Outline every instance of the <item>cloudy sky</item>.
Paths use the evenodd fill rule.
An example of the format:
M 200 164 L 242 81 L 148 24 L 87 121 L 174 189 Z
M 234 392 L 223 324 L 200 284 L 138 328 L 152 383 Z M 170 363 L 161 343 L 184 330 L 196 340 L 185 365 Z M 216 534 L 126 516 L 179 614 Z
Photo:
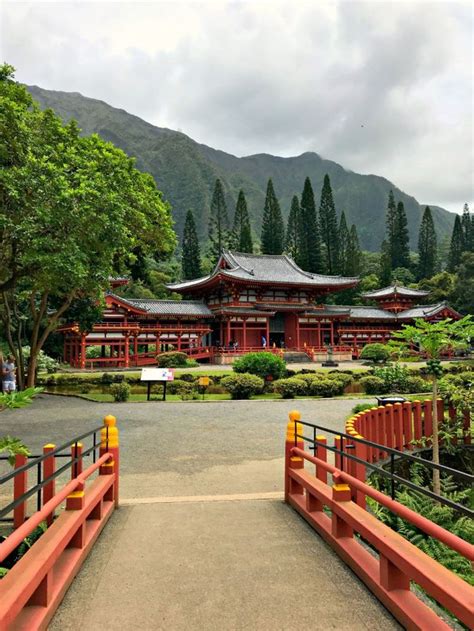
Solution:
M 133 2 L 98 1 L 56 2 L 23 2 L 0 0 L 0 50 L 2 59 L 16 66 L 18 80 L 50 89 L 77 92 L 109 102 L 159 126 L 182 130 L 196 140 L 240 156 L 263 152 L 286 156 L 313 150 L 353 171 L 384 175 L 421 202 L 436 204 L 460 213 L 464 201 L 473 202 L 473 19 L 471 2 L 380 1 L 364 2 L 346 1 L 334 2 L 293 0 Z

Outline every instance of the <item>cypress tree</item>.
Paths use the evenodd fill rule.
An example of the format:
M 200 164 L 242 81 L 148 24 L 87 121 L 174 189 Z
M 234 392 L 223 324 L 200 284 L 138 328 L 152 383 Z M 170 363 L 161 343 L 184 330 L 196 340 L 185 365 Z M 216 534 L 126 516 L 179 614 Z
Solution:
M 306 177 L 301 198 L 299 235 L 300 251 L 298 265 L 303 269 L 309 272 L 320 273 L 324 271 L 324 267 L 321 252 L 321 244 L 319 226 L 313 189 L 309 177 Z
M 461 219 L 459 215 L 456 215 L 451 240 L 450 249 L 448 257 L 447 271 L 452 273 L 456 272 L 460 264 L 462 255 L 462 251 L 464 243 L 464 238 Z
M 253 246 L 250 222 L 247 205 L 244 193 L 240 189 L 235 212 L 233 228 L 233 247 L 238 251 L 244 253 L 253 253 Z
M 189 209 L 186 215 L 182 243 L 182 276 L 184 280 L 190 280 L 195 278 L 199 278 L 202 274 L 201 269 L 201 261 L 199 244 L 193 212 Z
M 419 256 L 418 271 L 418 279 L 430 278 L 436 273 L 437 255 L 437 238 L 431 211 L 430 207 L 426 206 L 420 226 L 418 242 L 418 252 Z
M 298 198 L 295 194 L 292 199 L 288 220 L 286 234 L 285 250 L 295 261 L 299 265 L 301 260 L 300 253 L 300 236 L 301 232 L 300 225 L 301 227 L 300 207 Z
M 271 177 L 267 185 L 267 189 L 262 223 L 261 248 L 263 254 L 282 254 L 284 247 L 284 225 L 282 216 L 280 206 L 275 194 Z
M 465 203 L 463 208 L 463 212 L 461 222 L 463 234 L 463 251 L 474 251 L 474 234 L 472 228 L 472 223 L 470 215 L 469 207 L 467 203 Z
M 328 273 L 333 274 L 337 272 L 338 268 L 339 247 L 338 238 L 338 233 L 337 216 L 333 198 L 329 176 L 325 174 L 321 195 L 321 199 L 319 211 L 323 249 L 325 255 Z
M 397 266 L 393 264 L 396 259 L 396 237 L 395 233 L 396 211 L 396 203 L 394 197 L 393 190 L 389 190 L 389 194 L 386 218 L 386 233 L 389 247 L 390 255 L 390 260 L 393 269 Z
M 403 267 L 409 269 L 410 265 L 409 236 L 407 218 L 403 202 L 398 202 L 393 225 L 393 239 L 390 243 L 391 261 L 392 269 Z
M 362 253 L 359 242 L 357 231 L 355 224 L 352 224 L 350 232 L 348 236 L 346 256 L 346 261 L 344 273 L 350 276 L 356 276 L 360 274 L 362 265 Z
M 229 230 L 228 217 L 223 188 L 220 179 L 216 180 L 211 204 L 209 228 L 210 254 L 213 260 L 217 261 L 223 249 L 229 246 Z
M 338 232 L 339 248 L 339 266 L 338 273 L 343 274 L 347 274 L 348 264 L 349 246 L 350 236 L 346 220 L 344 211 L 342 211 L 340 219 Z M 355 234 L 358 243 L 357 231 Z M 355 228 L 355 224 L 353 227 Z
M 384 240 L 381 245 L 380 268 L 379 276 L 382 286 L 386 286 L 390 285 L 391 281 L 392 273 L 392 268 L 390 246 L 389 242 L 386 240 Z

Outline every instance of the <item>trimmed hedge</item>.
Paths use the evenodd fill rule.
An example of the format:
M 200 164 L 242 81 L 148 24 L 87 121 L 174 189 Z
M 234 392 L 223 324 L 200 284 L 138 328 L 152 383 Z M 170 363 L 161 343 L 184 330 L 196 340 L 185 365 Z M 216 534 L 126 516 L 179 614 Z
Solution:
M 231 394 L 232 399 L 249 399 L 252 395 L 259 394 L 264 390 L 264 380 L 258 376 L 248 373 L 241 373 L 239 374 L 235 374 L 224 377 L 221 381 L 221 385 Z
M 130 397 L 131 391 L 130 385 L 126 383 L 116 383 L 111 385 L 110 390 L 115 402 L 123 402 L 127 401 Z
M 307 386 L 305 382 L 297 377 L 292 377 L 284 379 L 280 379 L 274 382 L 273 387 L 274 391 L 281 395 L 285 399 L 291 399 L 298 395 L 302 395 L 306 394 Z
M 385 381 L 379 377 L 373 376 L 366 376 L 361 379 L 360 383 L 364 390 L 365 394 L 384 394 L 388 393 L 389 389 Z
M 181 352 L 170 351 L 161 353 L 156 357 L 157 365 L 163 368 L 173 368 L 186 367 L 188 364 L 188 358 L 186 354 Z

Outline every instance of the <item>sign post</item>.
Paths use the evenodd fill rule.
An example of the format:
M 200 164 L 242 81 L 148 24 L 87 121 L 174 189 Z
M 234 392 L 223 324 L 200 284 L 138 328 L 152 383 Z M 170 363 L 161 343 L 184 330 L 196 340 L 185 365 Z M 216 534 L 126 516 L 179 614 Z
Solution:
M 210 380 L 208 376 L 201 376 L 203 377 L 199 377 L 199 386 L 201 386 L 202 390 L 202 398 L 204 401 L 205 391 L 208 386 L 209 386 Z
M 143 368 L 141 374 L 140 380 L 147 383 L 147 401 L 150 401 L 151 391 L 151 386 L 153 382 L 163 382 L 163 396 L 162 400 L 166 402 L 166 387 L 168 382 L 174 380 L 174 369 L 166 368 Z

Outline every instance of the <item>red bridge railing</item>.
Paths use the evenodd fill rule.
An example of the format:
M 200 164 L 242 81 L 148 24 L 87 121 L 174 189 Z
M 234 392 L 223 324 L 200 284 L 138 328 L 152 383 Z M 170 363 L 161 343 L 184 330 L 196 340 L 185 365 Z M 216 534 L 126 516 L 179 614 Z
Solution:
M 474 563 L 474 546 L 365 483 L 362 479 L 328 462 L 328 453 L 342 454 L 337 443 L 331 447 L 324 436 L 316 433 L 310 441 L 314 447 L 314 456 L 304 450 L 304 442 L 309 439 L 303 435 L 303 425 L 299 412 L 291 412 L 288 424 L 285 451 L 285 500 L 303 516 L 407 629 L 451 629 L 431 607 L 410 588 L 411 581 L 416 583 L 431 597 L 455 616 L 470 629 L 474 624 L 474 589 L 461 578 L 430 557 L 379 520 L 365 509 L 365 496 L 370 498 Z M 347 453 L 344 460 L 353 460 L 356 466 L 365 470 L 364 462 L 359 456 Z M 305 462 L 315 466 L 314 474 L 305 468 Z M 364 498 L 364 506 L 353 500 L 356 495 Z M 327 479 L 332 475 L 332 485 Z
M 107 416 L 104 420 L 104 426 L 90 431 L 57 448 L 50 444 L 45 446 L 43 455 L 28 460 L 23 455 L 14 470 L 0 477 L 0 488 L 13 480 L 14 500 L 0 510 L 0 517 L 13 513 L 14 530 L 0 545 L 0 567 L 7 558 L 13 554 L 28 535 L 43 522 L 49 525 L 46 531 L 0 580 L 0 629 L 44 629 L 55 612 L 73 579 L 118 503 L 119 479 L 119 443 L 115 417 Z M 71 479 L 58 491 L 54 488 L 57 478 L 70 469 Z M 71 448 L 71 458 L 62 466 L 56 469 L 55 462 L 67 448 Z M 34 486 L 27 489 L 27 473 L 37 470 L 42 473 Z M 35 496 L 39 497 L 37 508 L 30 517 L 26 517 L 28 501 Z M 85 451 L 80 441 L 93 435 L 93 446 Z M 84 458 L 92 455 L 93 463 L 83 471 Z M 55 520 L 54 513 L 65 501 L 65 508 Z M 98 476 L 92 482 L 90 477 L 97 472 Z M 95 438 L 100 432 L 100 442 Z

